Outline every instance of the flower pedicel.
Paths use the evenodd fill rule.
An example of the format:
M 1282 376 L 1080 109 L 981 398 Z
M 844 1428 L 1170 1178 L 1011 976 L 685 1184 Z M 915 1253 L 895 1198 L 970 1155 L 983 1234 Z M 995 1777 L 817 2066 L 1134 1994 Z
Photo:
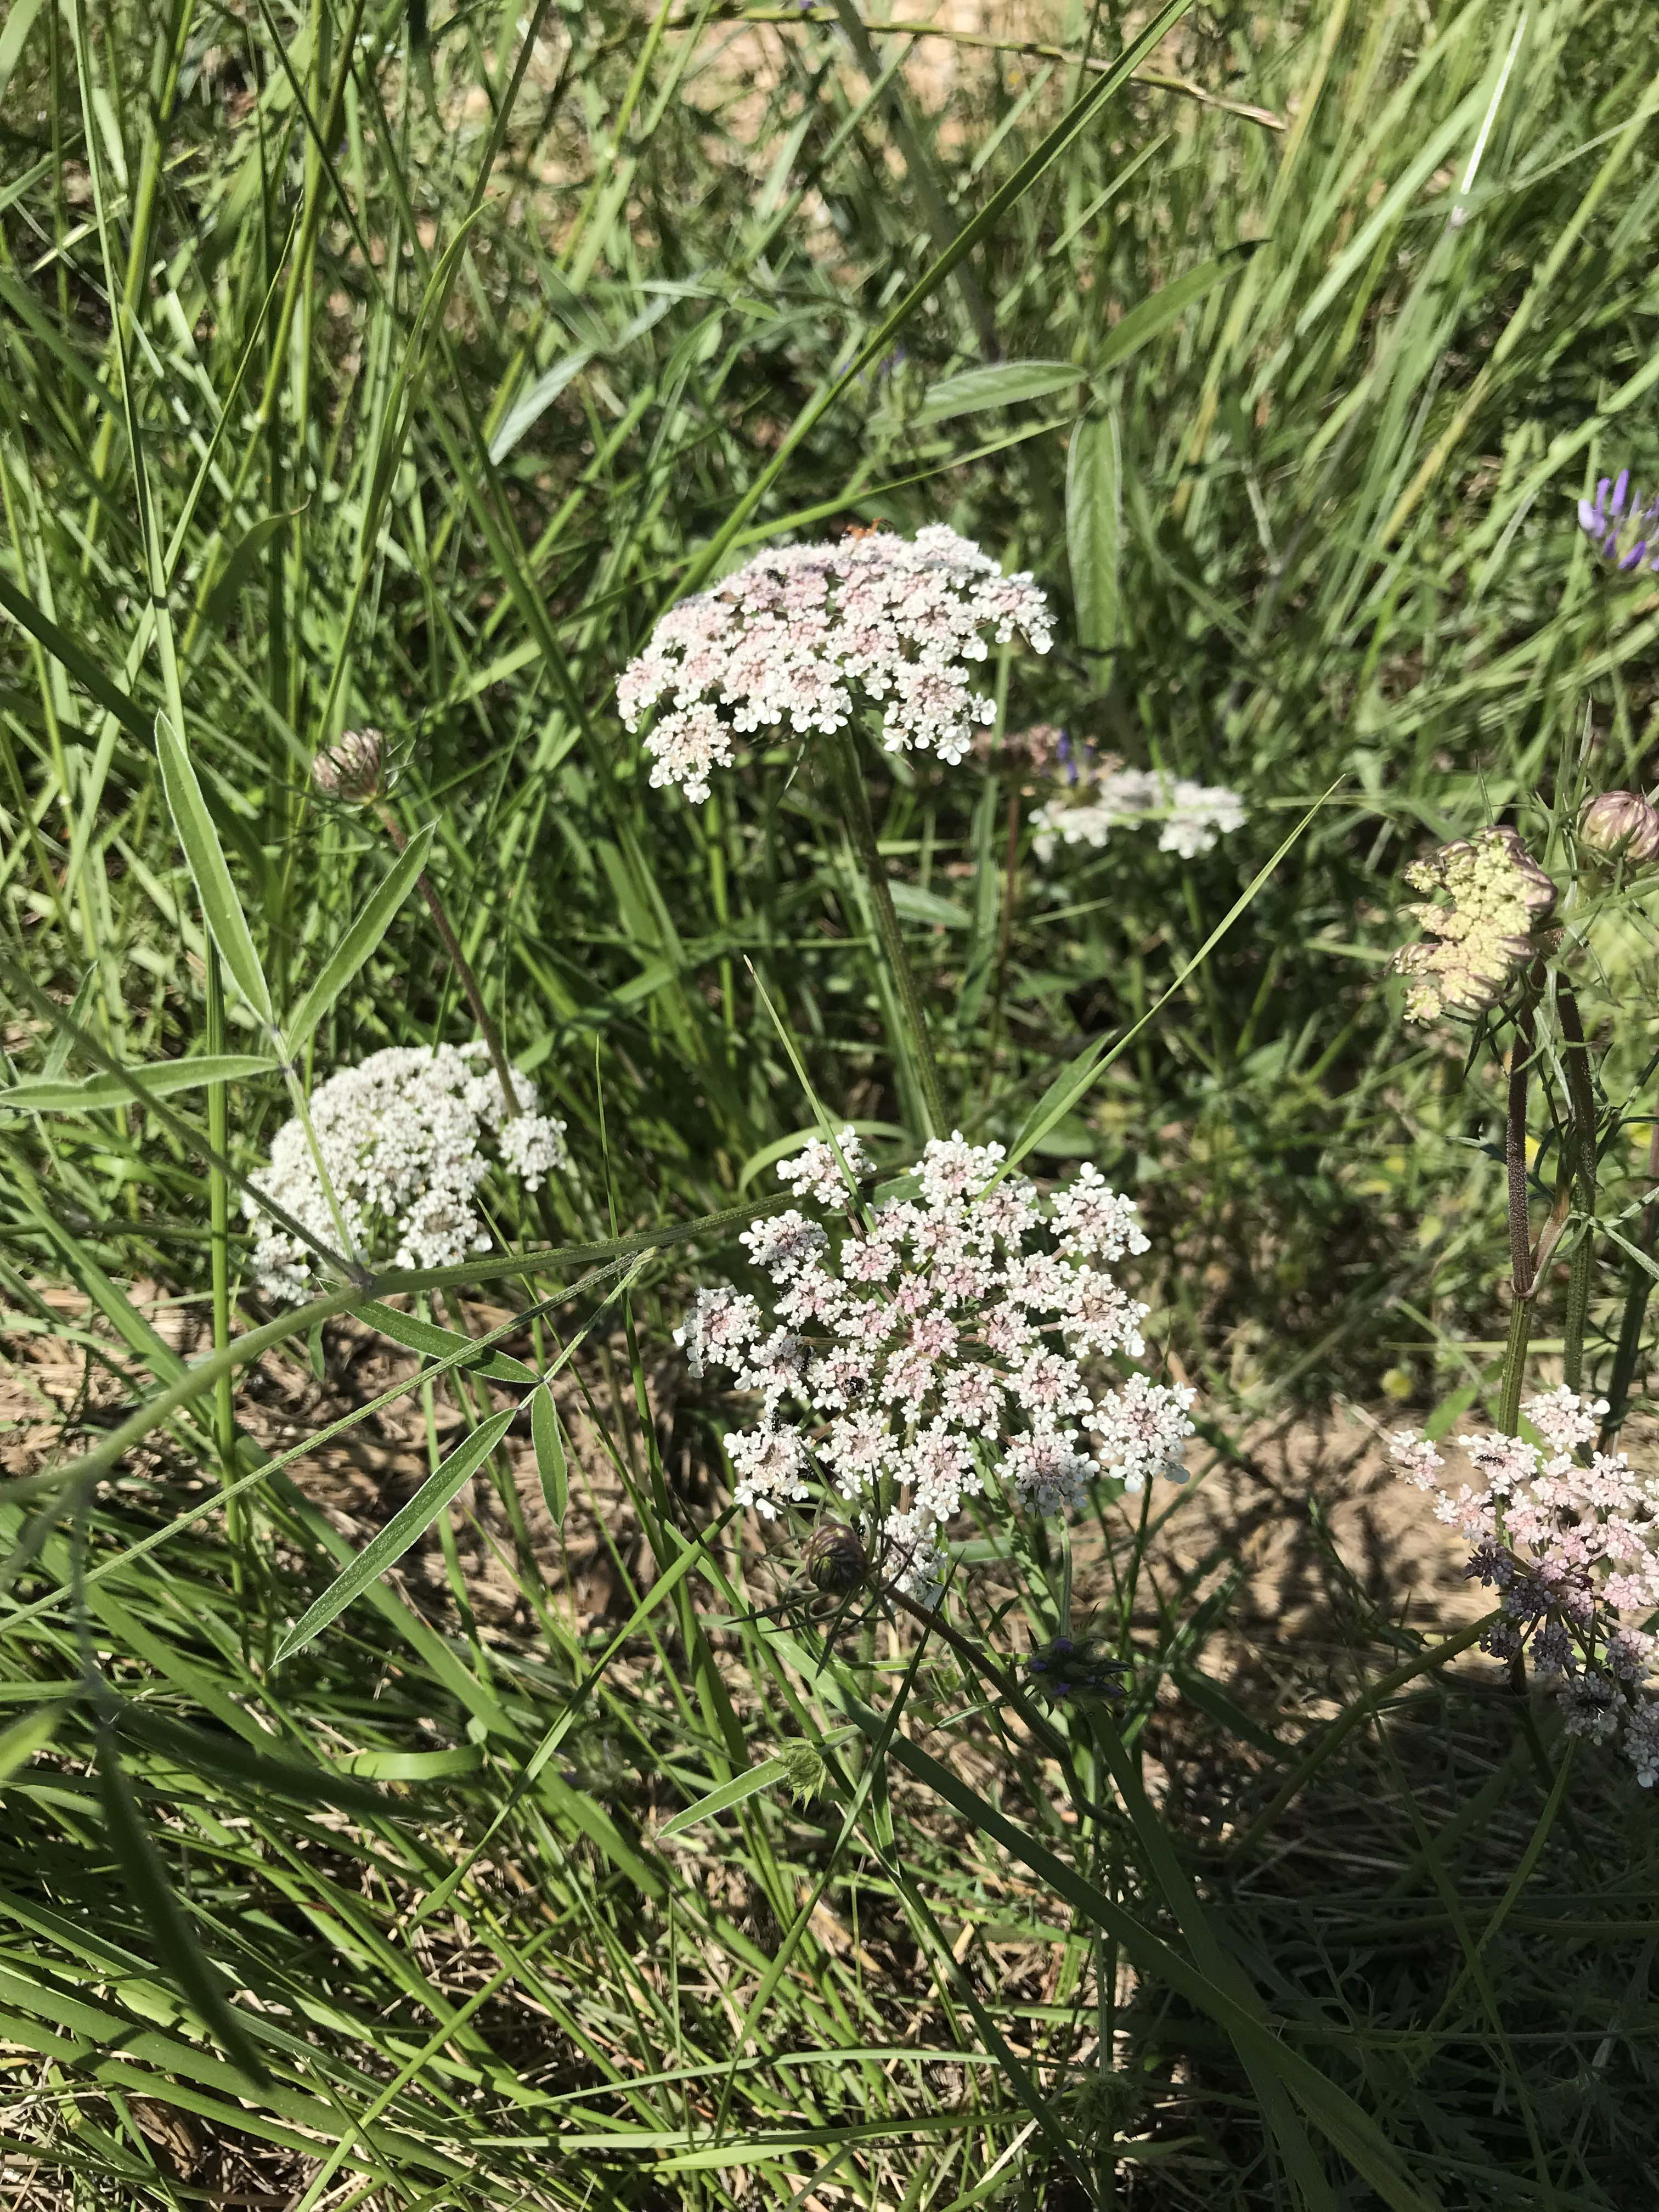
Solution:
M 849 1128 L 835 1152 L 817 1139 L 778 1170 L 802 1202 L 830 1217 L 836 1232 L 797 1208 L 757 1223 L 741 1239 L 775 1289 L 769 1315 L 753 1296 L 731 1289 L 701 1291 L 678 1337 L 695 1376 L 717 1366 L 763 1401 L 758 1420 L 725 1437 L 738 1499 L 767 1518 L 811 1495 L 808 1476 L 823 1477 L 878 1528 L 902 1563 L 897 1587 L 931 1602 L 944 1566 L 939 1536 L 968 1498 L 1008 1483 L 1021 1504 L 1050 1515 L 1082 1503 L 1089 1479 L 1103 1474 L 1135 1492 L 1158 1474 L 1179 1480 L 1194 1392 L 1134 1373 L 1117 1387 L 1100 1387 L 1099 1364 L 1115 1356 L 1141 1358 L 1143 1305 L 1129 1297 L 1108 1271 L 1111 1262 L 1148 1249 L 1133 1206 L 1087 1164 L 1048 1200 L 1017 1176 L 994 1182 L 1003 1148 L 967 1145 L 959 1135 L 927 1144 L 909 1196 L 869 1212 L 849 1187 L 870 1165 Z

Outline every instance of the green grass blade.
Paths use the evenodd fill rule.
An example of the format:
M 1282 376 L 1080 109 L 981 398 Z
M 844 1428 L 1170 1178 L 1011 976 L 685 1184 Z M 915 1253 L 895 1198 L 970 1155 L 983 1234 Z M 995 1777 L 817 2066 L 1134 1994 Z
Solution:
M 283 1638 L 275 1655 L 275 1664 L 284 1662 L 306 1646 L 413 1544 L 481 1466 L 516 1416 L 515 1407 L 489 1418 L 453 1450 L 417 1492 L 366 1547 Z
M 122 1875 L 170 1972 L 228 2055 L 258 2083 L 268 2079 L 261 2057 L 228 2000 L 216 1971 L 209 1960 L 190 1917 L 176 1895 L 140 1813 L 132 1787 L 116 1754 L 112 1733 L 107 1729 L 100 1730 L 97 1765 L 100 1791 L 109 1838 Z
M 21 1112 L 86 1112 L 130 1104 L 145 1095 L 157 1098 L 210 1085 L 250 1080 L 278 1073 L 272 1060 L 252 1055 L 204 1054 L 134 1068 L 135 1083 L 106 1073 L 82 1079 L 26 1078 L 0 1091 L 0 1106 Z
M 531 1401 L 532 1444 L 544 1499 L 556 1531 L 562 1532 L 568 1503 L 568 1470 L 557 1409 L 550 1389 L 542 1386 L 533 1393 Z
M 927 428 L 965 415 L 1026 401 L 1036 401 L 1078 386 L 1090 374 L 1085 367 L 1056 362 L 1027 361 L 997 364 L 958 373 L 931 386 L 915 416 L 915 428 Z
M 1181 276 L 1127 312 L 1111 331 L 1091 364 L 1097 376 L 1120 365 L 1173 325 L 1182 313 L 1224 281 L 1241 270 L 1258 247 L 1254 243 L 1243 245 Z
M 224 854 L 183 739 L 165 713 L 157 712 L 154 735 L 168 804 L 194 884 L 205 921 L 230 972 L 249 1005 L 267 1030 L 274 1029 L 274 1013 L 268 986 Z
M 663 1824 L 657 1835 L 663 1840 L 669 1839 L 751 1797 L 787 1778 L 789 1770 L 787 1760 L 775 1756 L 747 1770 L 686 1808 Z
M 424 867 L 436 832 L 436 823 L 428 823 L 417 831 L 356 918 L 295 1011 L 286 1030 L 290 1051 L 300 1053 L 317 1026 L 373 955 Z
M 1315 802 L 1162 994 L 1131 1027 L 1114 1041 L 1103 1038 L 1090 1045 L 1052 1082 L 1017 1134 L 995 1180 L 1011 1172 L 1078 1104 L 1098 1077 L 1110 1066 L 1202 966 L 1208 957 L 1246 912 L 1340 785 L 1340 778 Z
M 53 1741 L 69 1711 L 67 1701 L 46 1703 L 0 1731 L 0 1789 Z

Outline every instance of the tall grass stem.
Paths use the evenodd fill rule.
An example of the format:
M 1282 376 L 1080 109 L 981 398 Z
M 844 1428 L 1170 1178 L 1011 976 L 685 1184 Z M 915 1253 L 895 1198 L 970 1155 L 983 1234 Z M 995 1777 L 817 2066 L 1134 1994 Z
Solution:
M 498 1030 L 487 1010 L 477 981 L 462 949 L 439 893 L 424 870 L 416 881 L 471 1009 L 503 1093 L 509 1119 L 523 1111 Z M 381 803 L 375 811 L 399 855 L 406 849 L 409 840 L 389 808 Z
M 928 1126 L 923 1134 L 937 1137 L 946 1128 L 938 1068 L 925 1008 L 904 943 L 875 828 L 855 739 L 844 729 L 831 740 L 836 750 L 836 786 L 844 824 L 867 882 L 877 927 L 899 1001 L 905 1030 L 902 1042 L 911 1065 Z

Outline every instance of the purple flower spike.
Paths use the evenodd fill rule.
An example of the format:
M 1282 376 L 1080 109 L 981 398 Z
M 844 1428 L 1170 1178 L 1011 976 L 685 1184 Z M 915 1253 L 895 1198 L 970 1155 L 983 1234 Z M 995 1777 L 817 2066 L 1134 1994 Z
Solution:
M 1631 471 L 1625 468 L 1612 480 L 1602 478 L 1597 483 L 1595 500 L 1580 499 L 1577 507 L 1579 526 L 1594 542 L 1599 556 L 1618 573 L 1630 574 L 1646 566 L 1659 572 L 1659 554 L 1653 550 L 1659 537 L 1659 495 L 1646 500 L 1640 488 L 1632 484 Z

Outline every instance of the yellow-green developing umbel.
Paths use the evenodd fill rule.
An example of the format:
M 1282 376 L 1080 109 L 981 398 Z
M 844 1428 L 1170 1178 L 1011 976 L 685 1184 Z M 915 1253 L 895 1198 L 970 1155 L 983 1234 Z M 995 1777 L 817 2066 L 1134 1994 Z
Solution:
M 1393 965 L 1409 980 L 1405 1013 L 1409 1020 L 1427 1024 L 1445 1013 L 1471 1018 L 1496 1006 L 1540 947 L 1539 933 L 1546 928 L 1556 902 L 1556 886 L 1531 858 L 1514 830 L 1502 826 L 1481 831 L 1474 840 L 1455 842 L 1404 872 L 1407 884 L 1426 893 L 1440 893 L 1409 908 L 1424 929 L 1424 939 L 1397 951 Z

